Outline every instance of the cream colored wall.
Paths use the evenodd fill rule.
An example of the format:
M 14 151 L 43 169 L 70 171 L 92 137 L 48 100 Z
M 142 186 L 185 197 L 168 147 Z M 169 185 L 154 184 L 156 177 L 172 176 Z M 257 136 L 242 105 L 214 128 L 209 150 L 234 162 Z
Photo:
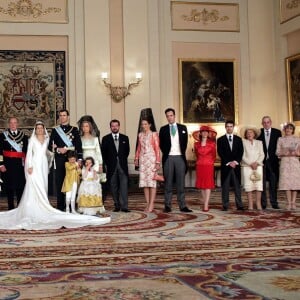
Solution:
M 83 44 L 85 52 L 82 56 L 85 76 L 84 84 L 85 90 L 85 94 L 82 100 L 85 105 L 85 113 L 93 116 L 101 132 L 101 136 L 108 132 L 109 128 L 109 122 L 113 116 L 111 114 L 111 99 L 106 88 L 104 86 L 101 79 L 101 72 L 109 72 L 110 68 L 110 51 L 109 28 L 109 5 L 108 0 L 104 1 L 94 0 L 84 1 L 84 44 Z
M 287 35 L 287 50 L 288 56 L 290 56 L 295 55 L 300 53 L 300 28 L 299 30 L 292 32 L 291 33 Z M 300 24 L 300 21 L 299 22 Z
M 246 103 L 248 104 L 245 108 L 247 111 L 247 115 L 245 115 L 245 123 L 249 123 L 260 124 L 261 116 L 268 115 L 272 117 L 274 126 L 278 127 L 280 123 L 287 119 L 287 106 L 282 107 L 279 112 L 278 106 L 282 100 L 277 97 L 276 71 L 277 63 L 275 53 L 275 44 L 274 37 L 275 35 L 273 23 L 274 9 L 272 0 L 267 0 L 263 1 L 257 0 L 248 1 L 249 47 L 250 90 L 250 94 L 249 95 Z M 253 114 L 257 117 L 257 121 L 252 121 Z

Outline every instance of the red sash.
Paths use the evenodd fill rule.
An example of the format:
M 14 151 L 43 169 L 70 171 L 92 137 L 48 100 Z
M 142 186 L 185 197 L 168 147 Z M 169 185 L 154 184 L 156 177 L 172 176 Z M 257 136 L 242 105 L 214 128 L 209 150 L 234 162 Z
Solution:
M 8 151 L 3 151 L 3 155 L 4 157 L 15 158 L 25 158 L 25 154 L 24 152 Z

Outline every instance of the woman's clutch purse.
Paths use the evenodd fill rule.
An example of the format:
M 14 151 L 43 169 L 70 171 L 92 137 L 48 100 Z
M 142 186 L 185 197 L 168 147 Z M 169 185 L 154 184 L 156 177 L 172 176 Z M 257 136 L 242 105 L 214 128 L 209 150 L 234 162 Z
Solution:
M 250 180 L 254 182 L 260 181 L 261 180 L 261 176 L 257 171 L 253 170 L 250 176 Z
M 160 181 L 160 182 L 164 182 L 164 176 L 162 175 L 157 174 L 159 173 L 155 173 L 154 178 L 153 176 L 153 180 Z

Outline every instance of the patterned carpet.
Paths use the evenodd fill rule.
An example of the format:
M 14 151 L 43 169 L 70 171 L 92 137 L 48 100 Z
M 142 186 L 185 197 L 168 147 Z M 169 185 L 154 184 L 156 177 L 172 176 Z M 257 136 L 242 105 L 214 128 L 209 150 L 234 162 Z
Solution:
M 174 198 L 172 214 L 162 213 L 163 203 L 163 195 L 159 192 L 153 213 L 144 213 L 144 199 L 142 193 L 131 193 L 129 199 L 130 213 L 112 213 L 112 201 L 109 196 L 105 203 L 107 214 L 112 215 L 112 223 L 103 226 L 41 231 L 0 231 L 0 299 L 162 299 L 283 299 L 300 299 L 300 210 L 292 211 L 267 209 L 264 213 L 245 211 L 236 211 L 234 207 L 233 195 L 231 195 L 231 209 L 226 212 L 221 211 L 220 191 L 213 192 L 210 211 L 206 213 L 201 211 L 198 191 L 190 189 L 186 195 L 188 206 L 193 209 L 193 213 L 181 213 Z M 279 206 L 285 208 L 284 195 L 280 194 Z M 1 197 L 1 210 L 6 209 L 6 200 Z

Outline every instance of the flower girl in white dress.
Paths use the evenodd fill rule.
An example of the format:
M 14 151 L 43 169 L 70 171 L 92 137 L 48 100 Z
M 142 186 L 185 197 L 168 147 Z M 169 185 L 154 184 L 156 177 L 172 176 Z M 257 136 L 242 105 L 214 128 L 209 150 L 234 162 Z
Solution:
M 93 157 L 86 157 L 83 170 L 82 171 L 82 180 L 78 192 L 78 196 L 77 200 L 78 206 L 78 211 L 84 214 L 89 215 L 95 215 L 98 213 L 102 213 L 106 211 L 103 205 L 101 184 L 99 182 L 99 176 L 94 168 L 95 162 Z

